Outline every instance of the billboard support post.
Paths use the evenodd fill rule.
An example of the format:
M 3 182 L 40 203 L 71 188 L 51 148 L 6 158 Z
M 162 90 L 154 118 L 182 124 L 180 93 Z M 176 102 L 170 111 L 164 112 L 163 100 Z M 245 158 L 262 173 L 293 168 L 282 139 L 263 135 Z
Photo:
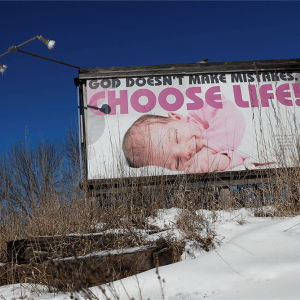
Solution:
M 87 181 L 87 165 L 86 146 L 86 123 L 85 112 L 87 108 L 86 106 L 85 93 L 86 93 L 85 89 L 85 85 L 84 83 L 79 81 L 78 78 L 74 78 L 74 83 L 78 90 L 78 114 L 79 136 L 80 159 L 81 173 L 82 181 L 85 182 Z
M 224 188 L 220 189 L 220 197 L 222 202 L 224 203 L 226 202 L 227 204 L 230 200 L 230 191 L 229 187 L 222 187 Z

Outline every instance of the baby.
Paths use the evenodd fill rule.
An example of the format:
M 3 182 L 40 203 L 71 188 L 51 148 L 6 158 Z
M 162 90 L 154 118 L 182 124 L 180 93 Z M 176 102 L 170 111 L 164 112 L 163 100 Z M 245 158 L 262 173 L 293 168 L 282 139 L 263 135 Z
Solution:
M 184 171 L 188 173 L 199 173 L 228 170 L 239 165 L 243 164 L 246 157 L 236 152 L 236 148 L 241 144 L 245 129 L 245 123 L 244 116 L 234 103 L 224 98 L 222 100 L 223 109 L 218 109 L 214 108 L 205 103 L 203 107 L 199 110 L 191 111 L 185 116 L 173 112 L 169 112 L 167 117 L 152 115 L 144 115 L 137 120 L 128 130 L 125 135 L 123 141 L 123 151 L 129 166 L 137 168 L 152 165 L 160 166 L 172 170 Z

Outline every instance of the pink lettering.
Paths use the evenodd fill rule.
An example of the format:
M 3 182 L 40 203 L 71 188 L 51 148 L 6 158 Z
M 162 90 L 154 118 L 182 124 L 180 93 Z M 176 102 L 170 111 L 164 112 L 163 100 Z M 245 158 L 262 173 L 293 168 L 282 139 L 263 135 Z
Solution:
M 89 102 L 89 105 L 95 107 L 100 107 L 103 102 L 104 102 L 105 98 L 105 91 L 100 91 L 102 92 L 95 93 L 91 98 Z M 99 110 L 91 108 L 90 108 L 92 112 L 96 115 L 105 115 L 104 113 Z
M 258 107 L 259 105 L 258 106 L 258 101 L 256 89 L 255 85 L 249 85 L 248 88 L 250 98 L 251 106 L 252 107 Z
M 167 111 L 176 111 L 182 107 L 184 103 L 184 97 L 183 95 L 178 89 L 174 88 L 167 88 L 163 90 L 162 90 L 159 95 L 158 98 L 159 103 L 161 107 Z M 168 103 L 167 100 L 167 96 L 168 96 L 171 95 L 175 96 L 176 99 L 174 103 L 172 104 Z
M 233 89 L 236 105 L 237 103 L 237 106 L 244 108 L 249 107 L 249 103 L 248 101 L 244 101 L 242 98 L 241 87 L 238 85 L 233 85 Z
M 188 103 L 187 106 L 187 110 L 197 110 L 202 108 L 204 104 L 203 100 L 198 96 L 197 97 L 196 93 L 201 93 L 201 87 L 191 87 L 186 90 L 186 96 L 193 101 L 195 102 L 193 103 Z
M 300 96 L 300 91 L 299 87 L 300 87 L 299 83 L 293 83 L 292 85 L 293 87 L 295 98 L 298 98 L 295 102 L 297 106 L 300 106 L 300 98 L 299 100 Z
M 269 99 L 274 99 L 274 97 L 273 93 L 268 93 L 268 91 L 272 91 L 272 84 L 265 84 L 260 87 L 260 95 L 261 99 L 262 107 L 269 107 Z
M 277 87 L 276 91 L 277 99 L 281 104 L 288 106 L 293 106 L 293 104 L 292 100 L 285 99 L 287 98 L 291 98 L 291 94 L 290 91 L 286 91 L 290 89 L 290 88 L 288 83 L 284 84 L 283 84 Z
M 123 114 L 128 114 L 128 101 L 127 90 L 120 90 L 120 97 L 118 98 L 116 98 L 115 91 L 108 91 L 108 105 L 110 106 L 111 110 L 110 116 L 111 115 L 115 115 L 116 113 L 116 106 L 119 105 L 120 107 L 120 113 Z
M 206 93 L 205 96 L 206 101 L 208 104 L 209 105 L 214 108 L 223 108 L 222 102 L 217 102 L 217 100 L 221 100 L 221 94 L 214 94 L 217 93 L 221 93 L 220 88 L 220 86 L 215 86 L 210 88 L 209 88 Z
M 151 91 L 147 89 L 139 89 L 132 94 L 131 99 L 131 104 L 135 111 L 139 112 L 140 113 L 146 113 L 150 111 L 155 107 L 156 103 L 156 98 L 155 94 Z M 139 102 L 140 97 L 141 97 L 144 96 L 148 98 L 148 103 L 145 105 L 141 105 Z

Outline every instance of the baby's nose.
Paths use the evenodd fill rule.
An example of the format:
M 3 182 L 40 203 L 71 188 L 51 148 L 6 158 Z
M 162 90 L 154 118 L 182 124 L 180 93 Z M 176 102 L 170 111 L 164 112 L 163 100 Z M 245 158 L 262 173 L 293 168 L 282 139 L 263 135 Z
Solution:
M 194 154 L 193 148 L 192 148 L 190 144 L 186 144 L 184 148 L 183 150 L 182 148 L 182 155 L 187 161 L 191 159 Z

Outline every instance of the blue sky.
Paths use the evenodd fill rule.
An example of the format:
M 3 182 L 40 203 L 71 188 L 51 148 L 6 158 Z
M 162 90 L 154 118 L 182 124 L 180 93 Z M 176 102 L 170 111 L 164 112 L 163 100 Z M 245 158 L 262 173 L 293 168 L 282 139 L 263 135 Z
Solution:
M 300 2 L 272 2 L 222 1 L 160 2 L 156 1 L 150 2 L 99 2 L 95 1 L 85 2 L 52 2 L 0 1 L 1 20 L 0 35 L 0 54 L 6 52 L 8 47 L 19 44 L 37 35 L 42 35 L 57 42 L 56 47 L 51 51 L 39 41 L 35 41 L 23 47 L 24 50 L 82 67 L 96 67 L 191 63 L 208 57 L 210 62 L 294 58 L 300 57 L 299 19 Z M 6 73 L 0 77 L 0 152 L 12 143 L 24 142 L 26 129 L 29 142 L 34 144 L 42 136 L 46 139 L 61 139 L 72 121 L 77 123 L 77 94 L 73 79 L 79 74 L 76 69 L 64 66 L 15 52 L 0 59 L 0 63 L 8 65 Z

